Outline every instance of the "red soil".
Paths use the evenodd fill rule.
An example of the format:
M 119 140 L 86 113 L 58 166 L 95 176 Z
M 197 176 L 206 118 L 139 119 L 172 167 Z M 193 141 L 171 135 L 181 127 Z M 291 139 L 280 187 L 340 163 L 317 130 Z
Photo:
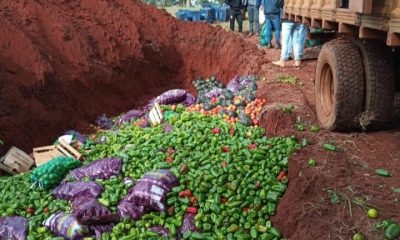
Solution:
M 185 88 L 192 89 L 191 81 L 198 76 L 216 75 L 225 81 L 235 74 L 246 74 L 249 70 L 249 63 L 262 56 L 255 46 L 246 44 L 239 36 L 232 35 L 219 28 L 212 27 L 203 23 L 182 23 L 165 12 L 143 4 L 136 0 L 99 0 L 65 1 L 18 0 L 16 1 L 0 1 L 0 77 L 0 138 L 7 143 L 6 147 L 14 145 L 28 151 L 33 147 L 50 144 L 56 137 L 69 128 L 86 131 L 97 115 L 114 115 L 142 105 L 145 101 L 167 89 L 176 88 Z M 0 153 L 6 151 L 4 146 Z
M 293 104 L 295 108 L 291 116 L 287 117 L 275 109 L 260 123 L 273 135 L 295 135 L 300 139 L 307 138 L 310 144 L 291 157 L 289 169 L 289 188 L 279 205 L 277 215 L 271 220 L 283 233 L 286 239 L 350 239 L 355 232 L 360 231 L 369 239 L 382 239 L 382 234 L 374 231 L 371 225 L 385 218 L 391 218 L 400 221 L 400 195 L 393 192 L 391 188 L 400 188 L 400 135 L 398 130 L 370 133 L 341 134 L 322 131 L 317 134 L 307 131 L 299 132 L 292 126 L 298 117 L 307 128 L 317 122 L 314 112 L 313 81 L 316 61 L 307 61 L 299 71 L 293 68 L 281 69 L 271 65 L 269 61 L 278 59 L 279 50 L 258 50 L 256 38 L 244 38 L 201 23 L 181 23 L 160 10 L 140 4 L 135 0 L 84 0 L 80 1 L 31 0 L 0 1 L 0 138 L 8 144 L 0 150 L 3 153 L 10 144 L 28 151 L 34 146 L 47 145 L 68 128 L 87 130 L 90 123 L 100 114 L 114 115 L 141 105 L 150 98 L 167 89 L 179 87 L 193 90 L 190 81 L 199 76 L 207 77 L 214 74 L 225 82 L 235 75 L 254 73 L 266 78 L 259 85 L 258 96 L 267 99 L 269 104 Z M 302 84 L 297 86 L 275 82 L 279 74 L 296 75 Z M 362 206 L 372 205 L 378 208 L 380 216 L 377 221 L 368 219 Z M 379 166 L 391 171 L 393 176 L 389 178 L 377 177 L 374 172 Z M 338 152 L 328 152 L 321 147 L 328 141 L 333 142 L 340 148 Z M 342 200 L 338 205 L 330 202 L 330 191 L 342 196 Z M 310 157 L 316 159 L 317 167 L 308 167 L 307 162 Z
M 259 83 L 258 97 L 265 98 L 271 107 L 277 104 L 293 104 L 295 108 L 292 114 L 280 113 L 274 107 L 270 116 L 264 115 L 260 125 L 266 128 L 268 135 L 276 136 L 281 135 L 295 135 L 300 141 L 305 137 L 310 143 L 291 158 L 289 165 L 289 187 L 278 207 L 277 215 L 272 218 L 273 223 L 282 231 L 286 239 L 351 239 L 356 232 L 362 232 L 367 239 L 383 239 L 383 233 L 373 229 L 373 224 L 385 219 L 392 219 L 400 221 L 400 195 L 392 190 L 400 187 L 400 132 L 395 130 L 372 133 L 356 133 L 348 134 L 334 133 L 323 130 L 319 133 L 310 133 L 309 128 L 312 124 L 316 124 L 313 80 L 316 61 L 306 61 L 301 69 L 289 68 L 281 69 L 268 63 L 262 66 L 260 75 L 265 77 L 265 81 Z M 276 79 L 281 74 L 286 74 L 298 76 L 300 85 L 277 83 Z M 378 209 L 380 215 L 377 220 L 368 219 L 367 210 L 363 207 L 374 207 Z M 392 177 L 386 178 L 378 176 L 374 173 L 376 168 L 384 168 L 392 172 Z M 298 116 L 307 130 L 300 133 L 290 122 L 296 121 Z M 329 152 L 322 147 L 326 142 L 332 142 L 339 148 L 339 152 Z M 278 59 L 279 50 L 267 50 L 266 59 L 271 60 Z M 340 203 L 336 204 L 331 203 L 330 197 L 332 192 L 336 192 L 341 198 Z M 308 167 L 308 161 L 311 157 L 317 161 L 317 167 Z M 246 39 L 254 43 L 255 39 Z

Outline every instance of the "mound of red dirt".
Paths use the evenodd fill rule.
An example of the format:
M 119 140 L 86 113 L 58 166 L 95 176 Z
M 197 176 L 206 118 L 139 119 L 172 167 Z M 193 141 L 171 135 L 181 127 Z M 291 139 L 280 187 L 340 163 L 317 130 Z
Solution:
M 113 115 L 141 105 L 150 98 L 170 88 L 185 88 L 192 89 L 191 82 L 195 77 L 215 75 L 224 81 L 237 74 L 244 74 L 257 69 L 257 61 L 262 55 L 254 45 L 247 44 L 239 37 L 216 27 L 201 23 L 184 23 L 177 20 L 164 11 L 143 4 L 137 0 L 84 0 L 80 1 L 58 0 L 19 0 L 15 1 L 0 1 L 0 93 L 0 138 L 9 145 L 14 145 L 28 151 L 32 147 L 51 143 L 55 137 L 71 127 L 80 130 L 87 130 L 87 126 L 100 114 Z M 5 146 L 0 152 L 4 152 Z

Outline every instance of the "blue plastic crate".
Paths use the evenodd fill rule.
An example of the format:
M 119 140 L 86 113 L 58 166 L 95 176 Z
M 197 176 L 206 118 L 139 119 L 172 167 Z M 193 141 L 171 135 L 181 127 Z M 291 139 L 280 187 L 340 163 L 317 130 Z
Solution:
M 205 21 L 209 23 L 213 23 L 216 19 L 215 18 L 215 9 L 211 8 L 204 8 L 206 9 L 201 9 L 200 12 L 201 12 L 201 16 L 202 20 L 204 19 Z
M 219 6 L 215 6 L 214 8 L 213 6 L 214 12 L 214 17 L 216 21 L 219 21 L 219 11 L 220 7 Z
M 214 4 L 208 3 L 204 3 L 200 6 L 203 8 L 211 8 L 213 5 Z
M 192 11 L 190 10 L 181 10 L 185 12 L 185 14 L 183 18 L 180 20 L 187 21 L 192 21 L 193 19 Z
M 195 22 L 200 22 L 202 19 L 201 12 L 199 11 L 192 11 L 191 13 L 192 21 Z
M 222 7 L 220 8 L 219 9 L 219 14 L 218 18 L 219 16 L 218 20 L 222 22 L 227 22 L 229 19 L 229 8 L 227 7 Z

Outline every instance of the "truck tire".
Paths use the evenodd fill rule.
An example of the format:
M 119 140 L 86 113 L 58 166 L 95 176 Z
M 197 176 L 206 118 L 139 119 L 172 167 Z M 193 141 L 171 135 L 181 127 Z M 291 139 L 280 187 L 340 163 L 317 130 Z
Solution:
M 379 41 L 354 39 L 353 41 L 359 50 L 362 58 L 365 78 L 365 107 L 360 119 L 360 123 L 363 129 L 375 129 L 373 130 L 381 129 L 388 126 L 391 119 L 395 93 L 396 84 L 395 67 L 392 53 L 389 47 Z
M 361 56 L 357 48 L 350 40 L 342 39 L 335 39 L 323 45 L 318 60 L 316 71 L 315 93 L 317 116 L 323 128 L 334 131 L 350 131 L 360 127 L 359 120 L 360 115 L 363 111 L 364 95 L 364 72 L 362 64 Z

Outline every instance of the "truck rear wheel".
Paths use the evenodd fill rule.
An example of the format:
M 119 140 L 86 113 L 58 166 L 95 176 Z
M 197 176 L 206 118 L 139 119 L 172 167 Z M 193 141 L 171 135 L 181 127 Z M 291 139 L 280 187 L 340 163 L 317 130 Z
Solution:
M 315 91 L 317 115 L 320 122 L 323 127 L 329 130 L 348 131 L 360 127 L 359 120 L 360 115 L 363 111 L 364 95 L 364 72 L 362 64 L 361 56 L 357 48 L 351 41 L 343 39 L 336 39 L 326 43 L 322 48 L 318 60 L 316 72 L 316 78 Z
M 395 76 L 395 68 L 392 54 L 389 48 L 384 44 L 378 41 L 370 40 L 364 40 L 354 39 L 354 43 L 360 51 L 363 63 L 365 80 L 365 107 L 360 119 L 361 126 L 365 129 L 379 129 L 387 126 L 391 119 L 393 104 L 394 100 L 396 83 Z

